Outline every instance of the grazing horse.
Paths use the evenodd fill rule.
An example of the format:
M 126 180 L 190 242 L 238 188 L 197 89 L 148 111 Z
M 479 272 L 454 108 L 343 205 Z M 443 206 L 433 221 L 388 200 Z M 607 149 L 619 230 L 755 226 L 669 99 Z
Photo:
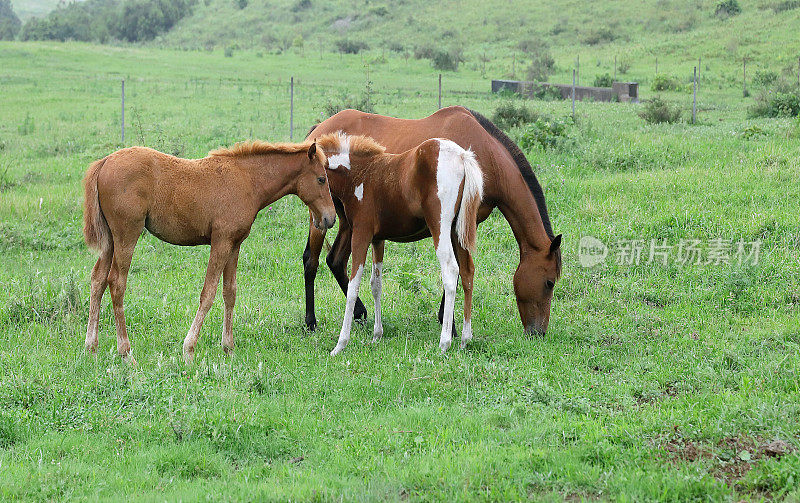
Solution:
M 508 221 L 519 246 L 520 263 L 514 275 L 514 291 L 524 331 L 543 334 L 548 326 L 554 285 L 561 273 L 561 235 L 553 235 L 542 189 L 530 165 L 519 148 L 490 121 L 480 114 L 462 107 L 447 107 L 426 118 L 417 120 L 400 119 L 346 109 L 319 124 L 309 133 L 308 140 L 338 131 L 353 135 L 369 135 L 393 153 L 403 152 L 430 138 L 443 137 L 473 151 L 483 172 L 484 196 L 478 212 L 478 223 L 483 222 L 497 206 Z M 304 257 L 306 304 L 306 324 L 310 330 L 316 327 L 314 308 L 314 283 L 325 232 L 311 227 Z M 328 264 L 342 290 L 348 292 L 346 269 L 352 232 L 348 219 L 341 217 L 338 232 L 327 258 Z M 366 310 L 360 299 L 356 299 L 355 317 L 366 319 Z M 444 297 L 439 312 L 439 322 L 443 321 Z M 333 193 L 339 216 L 343 217 L 337 197 Z M 425 238 L 428 234 L 422 234 L 415 239 Z
M 126 329 L 123 301 L 133 250 L 144 227 L 161 240 L 178 245 L 212 245 L 198 311 L 183 344 L 184 358 L 188 363 L 192 361 L 202 323 L 211 306 L 222 274 L 225 307 L 222 345 L 227 353 L 233 349 L 231 325 L 236 289 L 236 272 L 240 245 L 248 235 L 257 213 L 267 205 L 288 194 L 296 194 L 309 207 L 315 226 L 323 231 L 334 224 L 336 215 L 327 182 L 325 167 L 328 161 L 315 142 L 296 144 L 272 144 L 264 142 L 251 142 L 213 151 L 206 158 L 194 160 L 181 159 L 143 147 L 125 148 L 93 163 L 84 177 L 84 237 L 88 246 L 99 251 L 99 257 L 92 271 L 89 318 L 84 350 L 90 353 L 97 352 L 100 303 L 107 285 L 111 294 L 116 327 L 118 354 L 135 365 Z
M 432 235 L 441 271 L 445 294 L 443 327 L 440 338 L 440 348 L 444 353 L 451 345 L 455 295 L 459 273 L 464 287 L 464 329 L 462 335 L 462 348 L 471 338 L 471 308 L 473 264 L 476 230 L 476 214 L 481 201 L 483 186 L 482 174 L 473 153 L 446 139 L 432 139 L 400 154 L 391 154 L 369 137 L 335 133 L 320 137 L 316 140 L 329 159 L 328 173 L 331 191 L 340 202 L 352 233 L 350 244 L 353 261 L 348 285 L 345 314 L 338 342 L 331 355 L 340 353 L 349 341 L 354 310 L 369 245 L 373 245 L 373 261 L 371 287 L 375 303 L 374 341 L 379 340 L 383 333 L 380 302 L 382 265 L 385 241 L 414 241 L 425 235 Z

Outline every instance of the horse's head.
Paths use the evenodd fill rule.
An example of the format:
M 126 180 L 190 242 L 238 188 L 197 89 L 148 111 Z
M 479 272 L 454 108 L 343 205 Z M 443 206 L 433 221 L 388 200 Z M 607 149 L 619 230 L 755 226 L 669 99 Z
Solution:
M 301 200 L 309 207 L 313 218 L 315 227 L 319 229 L 329 229 L 334 225 L 336 218 L 336 213 L 329 188 L 326 170 L 328 161 L 322 149 L 317 149 L 317 143 L 313 142 L 302 160 L 303 164 L 296 182 L 296 191 Z
M 527 333 L 544 334 L 548 326 L 554 286 L 561 273 L 561 234 L 551 240 L 549 247 L 524 253 L 520 258 L 520 263 L 514 276 L 514 288 L 522 323 Z

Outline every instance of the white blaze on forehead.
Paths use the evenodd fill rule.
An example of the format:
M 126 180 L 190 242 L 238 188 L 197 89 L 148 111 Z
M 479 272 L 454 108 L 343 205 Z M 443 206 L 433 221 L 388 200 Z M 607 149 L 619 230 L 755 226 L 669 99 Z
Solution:
M 355 196 L 360 202 L 363 198 L 364 187 L 363 183 L 361 184 L 355 188 L 354 193 Z
M 349 151 L 350 153 L 350 137 L 346 134 L 339 131 L 339 152 L 336 154 L 328 158 L 329 162 L 329 169 L 336 169 L 340 166 L 344 166 L 347 170 L 351 169 Z

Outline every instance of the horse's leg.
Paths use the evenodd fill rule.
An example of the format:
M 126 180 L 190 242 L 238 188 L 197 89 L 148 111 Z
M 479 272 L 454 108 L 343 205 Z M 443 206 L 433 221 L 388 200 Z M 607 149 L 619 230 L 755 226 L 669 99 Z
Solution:
M 224 351 L 228 354 L 232 353 L 234 346 L 234 342 L 232 332 L 232 318 L 236 297 L 237 283 L 236 279 L 239 251 L 239 245 L 235 245 L 231 251 L 223 271 L 223 295 L 225 307 L 222 339 L 221 343 Z
M 443 291 L 442 297 L 440 303 L 438 318 L 440 325 L 443 324 L 443 319 L 445 307 L 445 292 Z M 455 324 L 455 317 L 453 317 L 452 332 L 452 338 L 454 339 L 458 337 L 458 335 Z M 455 233 L 451 233 L 451 241 L 454 243 L 458 242 Z M 456 252 L 456 262 L 459 263 L 459 256 Z
M 352 253 L 353 258 L 350 277 L 347 290 L 347 297 L 345 313 L 342 327 L 336 347 L 331 351 L 331 355 L 334 356 L 341 352 L 349 341 L 356 302 L 358 295 L 358 291 L 361 281 L 368 248 L 372 237 L 364 232 L 354 235 L 351 241 Z
M 91 273 L 91 285 L 89 317 L 85 342 L 85 351 L 88 353 L 96 353 L 99 343 L 99 320 L 101 301 L 108 284 L 108 277 L 111 267 L 114 252 L 113 243 L 109 243 L 107 247 L 101 250 L 100 255 Z
M 473 281 L 475 268 L 472 256 L 469 251 L 464 249 L 456 239 L 454 242 L 454 246 L 464 293 L 464 322 L 461 340 L 461 349 L 465 348 L 467 343 L 472 339 L 473 335 L 471 325 L 471 316 L 473 289 Z
M 454 304 L 458 275 L 458 267 L 452 245 L 450 232 L 451 222 L 441 222 L 441 205 L 437 199 L 435 204 L 425 204 L 425 219 L 433 239 L 437 258 L 440 264 L 445 297 L 442 328 L 440 339 L 440 348 L 444 353 L 450 346 L 452 341 Z
M 303 256 L 306 307 L 305 322 L 308 330 L 315 330 L 317 325 L 315 313 L 315 298 L 314 285 L 319 263 L 319 258 L 324 241 L 325 232 L 317 229 L 312 223 L 309 228 L 309 234 L 307 244 Z
M 111 295 L 116 327 L 118 354 L 131 365 L 135 365 L 136 361 L 131 354 L 131 347 L 126 328 L 124 308 L 124 298 L 129 270 L 136 241 L 143 225 L 127 229 L 123 237 L 117 238 L 118 234 L 114 234 L 114 248 L 112 264 L 107 280 L 109 289 Z
M 208 263 L 204 285 L 201 293 L 199 306 L 196 316 L 184 341 L 183 347 L 184 359 L 186 363 L 191 363 L 194 358 L 194 354 L 200 330 L 205 317 L 213 302 L 224 266 L 227 264 L 233 244 L 228 238 L 227 239 L 212 241 L 209 261 Z
M 373 266 L 370 283 L 374 301 L 374 307 L 375 313 L 373 342 L 376 342 L 382 338 L 383 333 L 381 305 L 382 273 L 382 267 L 384 252 L 385 241 L 373 242 Z
M 337 282 L 346 296 L 348 290 L 349 278 L 346 271 L 347 262 L 350 256 L 352 245 L 352 228 L 346 223 L 345 219 L 340 218 L 339 230 L 330 251 L 327 256 L 326 261 Z M 356 320 L 366 320 L 367 316 L 367 311 L 360 298 L 356 297 L 354 312 L 354 316 Z

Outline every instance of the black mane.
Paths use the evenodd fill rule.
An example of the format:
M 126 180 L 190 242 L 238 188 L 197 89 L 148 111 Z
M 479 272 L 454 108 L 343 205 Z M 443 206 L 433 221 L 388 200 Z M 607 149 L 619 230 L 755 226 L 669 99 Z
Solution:
M 467 109 L 485 130 L 500 142 L 513 158 L 522 176 L 529 188 L 536 202 L 542 221 L 543 225 L 548 236 L 552 240 L 554 237 L 544 196 L 543 191 L 533 170 L 524 154 L 514 142 L 492 122 L 484 116 L 477 112 L 471 109 Z

